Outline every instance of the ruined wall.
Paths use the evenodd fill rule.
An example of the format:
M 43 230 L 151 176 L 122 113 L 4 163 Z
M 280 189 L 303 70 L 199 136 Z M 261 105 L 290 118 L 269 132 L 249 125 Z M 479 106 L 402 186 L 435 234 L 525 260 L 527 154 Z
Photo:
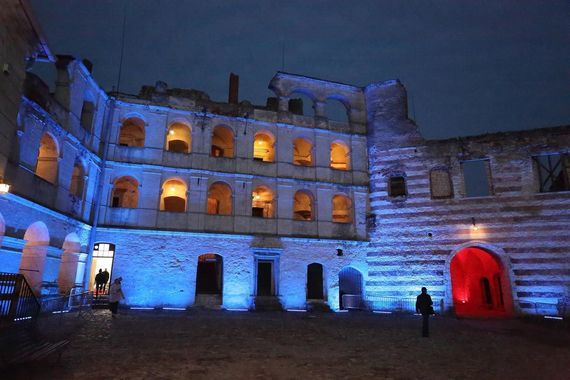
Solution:
M 418 294 L 421 286 L 427 286 L 434 300 L 442 300 L 447 311 L 453 307 L 450 263 L 455 254 L 465 247 L 480 247 L 491 253 L 503 267 L 503 288 L 506 307 L 512 307 L 512 312 L 533 313 L 560 313 L 555 305 L 569 295 L 570 279 L 567 227 L 570 220 L 570 195 L 569 191 L 539 193 L 537 171 L 532 156 L 553 153 L 568 153 L 570 146 L 570 128 L 564 127 L 521 132 L 505 133 L 439 141 L 428 141 L 417 143 L 416 136 L 409 134 L 411 123 L 403 112 L 405 98 L 401 97 L 391 104 L 401 111 L 381 111 L 383 123 L 376 124 L 375 117 L 379 114 L 378 109 L 368 109 L 371 120 L 369 143 L 371 225 L 369 231 L 372 248 L 368 254 L 369 278 L 367 289 L 371 301 L 379 308 L 390 302 L 389 297 L 412 297 Z M 487 196 L 467 197 L 461 162 L 485 158 L 489 164 L 488 171 L 491 193 Z M 449 171 L 453 195 L 443 199 L 434 199 L 430 186 L 430 172 L 434 169 Z M 389 194 L 389 179 L 393 176 L 403 176 L 406 182 L 406 196 L 394 197 Z

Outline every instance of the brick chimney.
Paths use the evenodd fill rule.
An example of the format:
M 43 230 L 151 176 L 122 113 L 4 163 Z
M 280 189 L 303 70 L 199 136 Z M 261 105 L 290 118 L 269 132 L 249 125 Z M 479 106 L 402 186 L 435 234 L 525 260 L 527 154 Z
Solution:
M 233 73 L 230 73 L 229 80 L 229 88 L 228 99 L 228 103 L 233 104 L 238 104 L 239 84 L 239 76 Z

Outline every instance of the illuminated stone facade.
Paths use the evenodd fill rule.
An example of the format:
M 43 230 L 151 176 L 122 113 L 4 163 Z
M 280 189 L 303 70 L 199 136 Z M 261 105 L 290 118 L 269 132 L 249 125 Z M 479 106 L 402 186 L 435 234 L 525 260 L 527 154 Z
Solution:
M 128 305 L 148 307 L 189 307 L 195 305 L 249 308 L 274 303 L 290 309 L 321 303 L 333 308 L 410 309 L 420 286 L 426 286 L 443 310 L 469 310 L 463 314 L 562 313 L 570 282 L 568 240 L 564 233 L 570 217 L 568 184 L 570 131 L 568 127 L 426 142 L 407 115 L 406 89 L 396 80 L 360 87 L 280 72 L 268 84 L 275 95 L 262 107 L 239 101 L 235 92 L 228 103 L 212 101 L 207 94 L 195 90 L 171 89 L 164 83 L 143 87 L 137 96 L 103 92 L 90 74 L 90 64 L 65 55 L 56 57 L 57 81 L 53 95 L 39 78 L 28 72 L 14 126 L 1 129 L 13 142 L 2 147 L 7 162 L 1 175 L 12 185 L 11 193 L 0 196 L 1 231 L 0 269 L 4 271 L 24 273 L 37 293 L 78 291 L 92 285 L 95 270 L 108 268 L 114 278 L 122 275 Z M 346 109 L 344 121 L 335 121 L 327 115 L 327 105 L 337 103 Z M 484 178 L 475 181 L 475 190 L 468 188 L 478 169 L 484 171 Z M 544 162 L 557 161 L 560 169 L 544 170 Z M 308 99 L 303 108 L 297 97 Z

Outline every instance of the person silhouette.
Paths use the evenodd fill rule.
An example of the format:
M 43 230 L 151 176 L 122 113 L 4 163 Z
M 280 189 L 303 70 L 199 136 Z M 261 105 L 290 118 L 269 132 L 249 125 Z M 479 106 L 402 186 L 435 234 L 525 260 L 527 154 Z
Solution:
M 417 296 L 416 305 L 416 312 L 422 314 L 422 337 L 429 337 L 429 318 L 430 314 L 434 314 L 432 305 L 434 305 L 430 296 L 427 292 L 427 288 L 422 286 L 421 290 L 421 294 Z
M 104 284 L 103 286 L 104 275 L 102 269 L 99 269 L 99 271 L 95 277 L 96 289 L 96 298 L 98 297 L 99 293 L 100 290 L 103 289 Z
M 106 291 L 106 287 L 108 280 L 109 282 L 110 275 L 106 267 L 102 273 L 103 286 L 102 287 L 103 293 L 104 295 Z

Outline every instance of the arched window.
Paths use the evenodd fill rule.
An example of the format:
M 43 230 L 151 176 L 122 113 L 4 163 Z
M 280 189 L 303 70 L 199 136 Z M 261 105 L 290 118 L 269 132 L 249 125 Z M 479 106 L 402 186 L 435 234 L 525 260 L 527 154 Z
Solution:
M 80 161 L 76 161 L 73 170 L 72 175 L 69 192 L 76 197 L 82 199 L 83 197 L 84 186 L 85 178 L 85 171 L 83 166 Z
M 336 223 L 352 223 L 352 202 L 350 198 L 344 195 L 339 194 L 332 197 L 332 221 Z
M 273 193 L 268 187 L 264 186 L 258 186 L 252 193 L 252 216 L 257 217 L 270 218 L 274 218 L 274 209 L 273 202 L 274 198 Z
M 274 146 L 275 140 L 269 132 L 261 131 L 255 134 L 253 146 L 253 159 L 265 162 L 274 162 Z
M 344 122 L 349 122 L 348 113 L 348 109 L 346 105 L 341 101 L 333 98 L 329 98 L 326 102 L 325 107 L 325 114 L 329 120 Z
M 116 208 L 137 208 L 138 202 L 138 182 L 134 178 L 125 176 L 117 179 L 114 184 L 112 191 L 111 207 Z
M 187 185 L 183 181 L 176 179 L 171 179 L 166 181 L 165 181 L 162 187 L 161 196 L 160 209 L 161 211 L 176 212 L 186 212 L 187 192 Z
M 40 146 L 38 152 L 36 169 L 35 174 L 39 177 L 53 184 L 57 183 L 58 166 L 59 150 L 56 142 L 53 136 L 45 132 L 40 141 Z
M 227 184 L 222 182 L 216 182 L 211 185 L 208 192 L 207 209 L 207 214 L 218 215 L 232 215 L 232 191 L 231 187 Z
M 304 190 L 300 190 L 295 193 L 294 198 L 294 213 L 293 215 L 295 220 L 299 220 L 310 221 L 314 219 L 313 210 L 313 198 L 312 194 L 308 191 Z
M 309 140 L 302 138 L 296 138 L 293 142 L 293 162 L 295 165 L 306 166 L 312 166 L 313 161 L 312 158 L 312 144 Z
M 340 141 L 334 141 L 330 147 L 330 164 L 331 168 L 341 170 L 350 170 L 350 151 L 348 147 L 344 142 Z
M 180 153 L 191 153 L 191 131 L 190 127 L 185 124 L 181 123 L 174 123 L 170 125 L 167 133 L 166 142 L 166 149 L 171 152 Z
M 230 158 L 234 156 L 234 133 L 230 128 L 222 126 L 216 126 L 213 131 L 211 143 L 211 155 L 214 157 L 223 157 Z
M 119 138 L 119 143 L 121 146 L 136 147 L 143 147 L 145 140 L 145 124 L 143 120 L 134 116 L 123 121 L 120 131 Z

